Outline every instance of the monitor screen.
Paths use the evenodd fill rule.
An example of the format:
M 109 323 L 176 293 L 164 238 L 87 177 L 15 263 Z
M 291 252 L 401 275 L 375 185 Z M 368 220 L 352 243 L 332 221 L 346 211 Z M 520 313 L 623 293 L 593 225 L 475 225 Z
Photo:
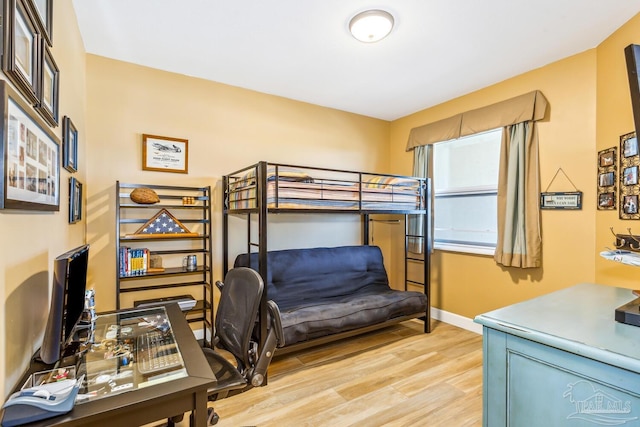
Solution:
M 54 261 L 50 309 L 42 345 L 40 351 L 40 359 L 48 364 L 58 361 L 63 353 L 65 347 L 72 338 L 72 331 L 80 319 L 84 308 L 89 245 L 83 245 L 58 256 Z
M 627 72 L 629 83 L 630 92 L 632 104 L 632 109 L 636 133 L 640 133 L 640 45 L 632 44 L 627 46 L 624 50 L 627 68 Z

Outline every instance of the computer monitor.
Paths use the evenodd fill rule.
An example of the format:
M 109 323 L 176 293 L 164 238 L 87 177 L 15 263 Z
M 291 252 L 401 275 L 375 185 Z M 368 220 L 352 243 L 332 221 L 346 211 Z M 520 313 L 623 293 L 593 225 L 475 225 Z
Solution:
M 632 44 L 627 46 L 624 50 L 627 68 L 627 72 L 629 83 L 630 92 L 632 104 L 632 109 L 634 120 L 634 125 L 637 136 L 640 136 L 640 45 Z
M 50 308 L 43 341 L 40 351 L 40 358 L 44 363 L 51 364 L 59 360 L 63 354 L 72 337 L 72 331 L 80 319 L 84 308 L 89 245 L 83 245 L 58 256 L 54 261 L 54 265 Z

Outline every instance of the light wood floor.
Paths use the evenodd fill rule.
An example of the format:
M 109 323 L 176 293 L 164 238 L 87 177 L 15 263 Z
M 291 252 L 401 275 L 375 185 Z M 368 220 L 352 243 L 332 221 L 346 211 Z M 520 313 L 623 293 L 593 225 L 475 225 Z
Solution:
M 332 426 L 445 426 L 449 427 L 482 426 L 482 336 L 441 322 L 434 322 L 432 334 L 424 334 L 422 321 L 413 320 L 377 332 L 290 354 L 274 358 L 269 370 L 269 384 L 229 398 L 210 403 L 220 416 L 219 427 L 256 426 Z

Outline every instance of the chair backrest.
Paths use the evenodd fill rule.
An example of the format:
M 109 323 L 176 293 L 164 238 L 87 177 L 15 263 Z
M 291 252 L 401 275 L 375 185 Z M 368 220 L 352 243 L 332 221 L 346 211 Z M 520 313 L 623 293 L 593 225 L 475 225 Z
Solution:
M 249 268 L 240 267 L 229 270 L 225 277 L 215 321 L 215 333 L 219 346 L 228 351 L 235 357 L 241 371 L 251 366 L 250 354 L 252 333 L 254 328 L 264 288 L 263 280 L 257 272 Z

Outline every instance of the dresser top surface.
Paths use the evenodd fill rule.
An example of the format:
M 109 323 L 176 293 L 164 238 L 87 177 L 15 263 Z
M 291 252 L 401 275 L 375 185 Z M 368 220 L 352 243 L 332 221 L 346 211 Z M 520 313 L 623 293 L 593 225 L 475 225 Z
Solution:
M 633 360 L 634 370 L 640 369 L 640 327 L 625 324 L 615 321 L 615 309 L 637 298 L 630 289 L 594 284 L 579 284 L 549 294 L 502 308 L 477 316 L 475 321 L 487 327 L 577 353 L 588 353 L 593 357 L 604 359 L 614 359 L 627 358 Z

